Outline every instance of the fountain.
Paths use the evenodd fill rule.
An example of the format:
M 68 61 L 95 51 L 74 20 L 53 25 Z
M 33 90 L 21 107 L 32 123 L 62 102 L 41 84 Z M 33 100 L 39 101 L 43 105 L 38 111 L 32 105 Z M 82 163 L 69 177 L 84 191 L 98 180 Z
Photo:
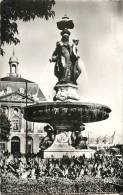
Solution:
M 52 157 L 53 156 L 56 158 L 60 158 L 64 155 L 73 156 L 73 155 L 78 156 L 85 154 L 85 156 L 89 157 L 95 152 L 88 148 L 87 141 L 87 136 L 82 135 L 82 133 L 85 129 L 85 123 L 95 122 L 107 119 L 111 110 L 109 107 L 100 104 L 90 103 L 85 103 L 80 101 L 77 92 L 78 87 L 77 80 L 80 75 L 82 71 L 80 65 L 80 57 L 78 54 L 78 47 L 79 40 L 74 39 L 71 45 L 69 41 L 70 33 L 70 29 L 74 29 L 74 22 L 65 15 L 57 24 L 58 29 L 61 31 L 61 39 L 58 43 L 57 41 L 55 50 L 52 55 L 50 62 L 55 62 L 54 73 L 58 80 L 54 88 L 56 92 L 52 102 L 41 102 L 34 105 L 31 105 L 24 108 L 24 118 L 29 121 L 36 122 L 48 123 L 44 129 L 47 134 L 46 137 L 42 138 L 40 145 L 40 149 L 44 152 L 44 158 Z

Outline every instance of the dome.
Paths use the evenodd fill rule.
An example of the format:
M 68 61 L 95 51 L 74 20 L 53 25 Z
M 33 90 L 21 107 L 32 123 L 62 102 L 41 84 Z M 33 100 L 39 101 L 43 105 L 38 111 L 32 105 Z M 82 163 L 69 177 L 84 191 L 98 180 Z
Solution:
M 18 65 L 19 61 L 18 63 L 18 58 L 17 57 L 13 55 L 11 58 L 10 56 L 9 63 L 17 63 Z

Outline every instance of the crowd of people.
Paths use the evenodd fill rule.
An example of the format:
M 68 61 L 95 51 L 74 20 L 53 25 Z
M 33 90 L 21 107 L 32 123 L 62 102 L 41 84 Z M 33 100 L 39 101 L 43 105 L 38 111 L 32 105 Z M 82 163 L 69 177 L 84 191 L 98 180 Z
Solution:
M 2 176 L 8 176 L 6 175 L 11 174 L 16 177 L 24 179 L 32 178 L 33 179 L 37 179 L 44 176 L 45 177 L 62 177 L 72 179 L 81 178 L 85 176 L 90 176 L 98 178 L 104 178 L 113 177 L 123 179 L 123 158 L 119 158 L 115 156 L 110 156 L 102 154 L 95 154 L 94 156 L 90 158 L 86 158 L 84 155 L 79 157 L 75 157 L 75 156 L 70 158 L 67 156 L 63 156 L 63 158 L 61 159 L 49 158 L 51 159 L 42 159 L 36 155 L 30 156 L 27 159 L 26 157 L 21 155 L 17 157 L 11 156 L 13 155 L 8 155 L 1 159 L 0 163 L 0 167 Z

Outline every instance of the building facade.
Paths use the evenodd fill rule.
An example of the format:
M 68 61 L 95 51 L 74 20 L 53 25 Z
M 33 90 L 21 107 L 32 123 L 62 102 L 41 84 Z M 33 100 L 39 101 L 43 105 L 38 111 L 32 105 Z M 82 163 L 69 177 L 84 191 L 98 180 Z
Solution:
M 23 107 L 46 100 L 46 99 L 38 85 L 36 83 L 23 78 L 22 78 L 20 74 L 18 74 L 18 70 L 19 62 L 13 51 L 13 56 L 9 58 L 9 63 L 10 71 L 8 75 L 6 77 L 0 78 L 0 106 L 2 110 L 6 115 L 10 121 L 11 123 L 11 128 L 9 141 L 6 146 L 8 151 L 9 152 L 13 154 L 16 153 L 20 153 L 24 154 L 26 151 L 26 142 L 27 144 L 27 152 L 32 153 L 38 153 L 39 151 L 39 145 L 41 137 L 44 136 L 43 124 L 35 123 L 27 121 L 23 118 Z M 27 135 L 26 133 L 27 130 Z

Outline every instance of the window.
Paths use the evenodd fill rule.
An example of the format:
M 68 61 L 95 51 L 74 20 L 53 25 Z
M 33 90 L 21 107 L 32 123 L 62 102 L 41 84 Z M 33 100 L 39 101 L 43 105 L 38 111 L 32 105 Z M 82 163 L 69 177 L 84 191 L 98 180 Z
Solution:
M 19 113 L 17 112 L 19 112 L 17 108 L 16 107 L 13 111 L 13 115 L 16 116 L 18 116 Z
M 2 106 L 2 110 L 4 114 L 8 117 L 9 110 L 7 106 Z
M 13 109 L 12 110 L 12 116 L 11 121 L 12 127 L 12 131 L 20 131 L 21 127 L 21 113 L 19 109 L 20 108 L 15 108 Z
M 18 117 L 17 119 L 13 119 L 12 122 L 12 127 L 13 131 L 20 131 L 20 122 Z
M 6 151 L 7 150 L 7 146 L 6 142 L 2 142 L 1 140 L 0 145 L 1 152 L 2 151 Z

